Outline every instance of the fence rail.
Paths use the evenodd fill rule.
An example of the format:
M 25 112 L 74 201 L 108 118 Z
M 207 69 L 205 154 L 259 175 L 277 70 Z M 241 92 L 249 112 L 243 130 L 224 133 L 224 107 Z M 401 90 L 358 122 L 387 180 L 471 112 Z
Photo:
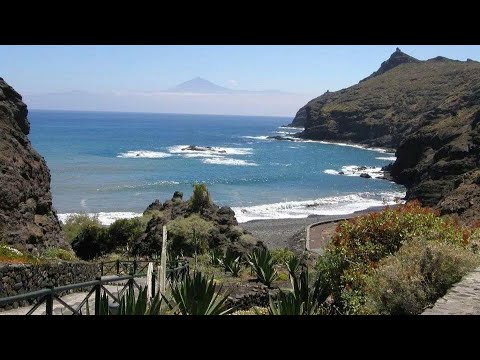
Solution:
M 56 300 L 75 315 L 83 315 L 82 308 L 86 305 L 86 312 L 89 313 L 88 301 L 92 295 L 95 295 L 94 302 L 95 315 L 99 315 L 102 290 L 115 303 L 119 304 L 122 296 L 127 289 L 141 288 L 135 279 L 145 276 L 149 261 L 118 261 L 104 262 L 100 263 L 101 277 L 97 277 L 95 280 L 56 287 L 50 287 L 31 292 L 8 297 L 0 298 L 0 306 L 23 301 L 34 301 L 33 307 L 28 311 L 26 315 L 31 315 L 43 304 L 45 304 L 45 315 L 53 315 L 53 302 Z M 170 283 L 183 279 L 189 271 L 189 267 L 188 263 L 183 263 L 178 266 L 167 269 L 166 274 Z M 61 297 L 64 293 L 74 290 L 79 290 L 81 289 L 87 289 L 88 293 L 78 305 L 71 305 L 65 302 Z M 104 286 L 104 285 L 118 283 L 123 281 L 127 281 L 121 290 L 115 295 Z M 155 296 L 156 272 L 154 271 L 152 278 L 152 290 L 151 297 Z M 111 272 L 112 268 L 115 270 L 115 274 L 108 276 L 104 276 L 105 273 Z M 128 270 L 129 275 L 121 273 Z

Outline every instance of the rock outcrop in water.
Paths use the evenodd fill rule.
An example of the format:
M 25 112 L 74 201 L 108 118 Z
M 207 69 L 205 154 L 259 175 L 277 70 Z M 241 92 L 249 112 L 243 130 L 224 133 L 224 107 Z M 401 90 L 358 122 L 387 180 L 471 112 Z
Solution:
M 0 77 L 0 241 L 4 241 L 20 250 L 27 250 L 34 253 L 46 247 L 54 246 L 61 247 L 68 247 L 64 240 L 60 224 L 55 211 L 52 207 L 52 197 L 50 191 L 50 173 L 45 161 L 32 147 L 28 137 L 30 126 L 27 116 L 27 107 L 22 101 L 22 97 Z
M 391 168 L 393 180 L 407 186 L 407 199 L 419 199 L 423 204 L 439 208 L 442 213 L 457 213 L 465 223 L 472 223 L 480 218 L 480 180 L 479 176 L 480 156 L 480 63 L 472 60 L 460 61 L 439 57 L 424 61 L 417 60 L 398 49 L 381 65 L 380 69 L 354 86 L 335 92 L 328 92 L 311 101 L 299 110 L 291 125 L 306 128 L 298 136 L 306 139 L 340 141 L 396 149 L 397 160 Z

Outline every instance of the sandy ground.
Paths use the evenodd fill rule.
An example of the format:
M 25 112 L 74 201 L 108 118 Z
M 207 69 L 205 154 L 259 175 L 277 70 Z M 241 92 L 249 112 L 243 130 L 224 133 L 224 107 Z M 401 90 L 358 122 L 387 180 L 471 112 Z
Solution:
M 288 248 L 300 251 L 304 248 L 306 227 L 311 224 L 322 221 L 327 221 L 345 218 L 349 218 L 368 213 L 380 211 L 386 207 L 380 206 L 373 207 L 347 215 L 323 216 L 311 216 L 307 218 L 294 219 L 290 218 L 284 219 L 254 220 L 238 224 L 249 231 L 259 240 L 263 241 L 266 246 L 271 249 L 280 248 Z

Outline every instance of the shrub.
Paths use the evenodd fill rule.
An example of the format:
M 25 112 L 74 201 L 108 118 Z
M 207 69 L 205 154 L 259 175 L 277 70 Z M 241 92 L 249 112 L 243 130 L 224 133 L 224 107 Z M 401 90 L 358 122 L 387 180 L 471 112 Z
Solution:
M 334 304 L 340 308 L 343 313 L 355 313 L 360 312 L 366 300 L 365 287 L 367 281 L 378 267 L 381 260 L 396 253 L 407 241 L 419 241 L 424 244 L 431 242 L 461 246 L 469 245 L 472 231 L 462 227 L 450 219 L 440 218 L 437 213 L 430 209 L 422 208 L 418 202 L 412 202 L 400 207 L 359 217 L 340 223 L 325 254 L 318 259 L 317 270 L 325 287 L 325 291 L 333 296 Z
M 108 230 L 109 244 L 110 251 L 111 251 L 118 247 L 124 247 L 128 246 L 131 247 L 135 240 L 141 236 L 144 232 L 146 228 L 146 224 L 145 219 L 139 218 L 133 218 L 131 219 L 121 219 L 117 220 L 109 226 Z
M 45 257 L 50 258 L 58 259 L 66 261 L 73 261 L 77 260 L 75 254 L 71 251 L 59 248 L 53 247 L 45 250 L 43 254 Z
M 195 184 L 193 188 L 193 192 L 190 201 L 190 205 L 193 211 L 201 213 L 204 209 L 209 207 L 211 205 L 212 201 L 211 197 L 205 184 Z
M 35 264 L 39 263 L 39 259 L 32 255 L 28 254 L 24 254 L 20 251 L 4 243 L 0 243 L 0 262 L 11 263 L 30 263 Z
M 439 297 L 443 296 L 452 285 L 460 280 L 468 272 L 474 269 L 479 263 L 479 257 L 466 248 L 455 244 L 449 243 L 409 241 L 395 254 L 380 261 L 378 269 L 367 279 L 365 291 L 367 295 L 364 312 L 368 313 L 389 314 L 419 314 L 427 307 L 433 304 Z
M 239 242 L 243 245 L 249 246 L 253 246 L 256 244 L 256 240 L 254 236 L 253 235 L 244 233 L 239 238 Z
M 101 224 L 97 216 L 90 216 L 86 214 L 75 214 L 68 217 L 63 225 L 63 230 L 65 235 L 65 239 L 70 243 L 85 229 L 88 227 L 95 226 L 100 227 Z
M 251 254 L 247 255 L 247 260 L 256 275 L 258 280 L 262 283 L 269 287 L 271 286 L 272 282 L 276 280 L 278 277 L 277 271 L 276 271 L 271 253 L 266 249 L 255 249 Z
M 285 248 L 278 248 L 270 251 L 272 255 L 273 260 L 275 264 L 284 264 L 291 258 L 295 256 L 295 254 L 291 251 Z
M 89 226 L 82 230 L 78 236 L 73 240 L 72 244 L 72 248 L 77 256 L 83 260 L 89 260 L 107 253 L 109 249 L 108 246 L 108 229 L 93 225 L 94 226 Z
M 205 220 L 196 214 L 193 214 L 186 218 L 178 218 L 172 221 L 168 222 L 167 226 L 169 242 L 171 247 L 170 249 L 175 253 L 180 253 L 181 250 L 187 256 L 191 256 L 196 251 L 201 254 L 208 250 L 208 247 L 211 230 L 215 227 L 212 223 Z

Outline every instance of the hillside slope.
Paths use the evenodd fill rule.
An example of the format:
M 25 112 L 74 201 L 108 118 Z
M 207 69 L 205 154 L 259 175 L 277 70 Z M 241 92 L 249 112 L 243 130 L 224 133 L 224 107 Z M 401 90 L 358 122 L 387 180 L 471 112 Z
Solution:
M 63 238 L 61 227 L 55 211 L 52 207 L 52 197 L 50 191 L 50 173 L 44 159 L 33 149 L 27 136 L 30 130 L 30 126 L 27 116 L 27 106 L 23 103 L 20 95 L 0 77 L 0 240 L 12 245 L 21 250 L 26 250 L 33 252 L 52 246 L 68 247 Z
M 480 63 L 472 60 L 458 61 L 440 57 L 424 61 L 417 60 L 397 49 L 378 71 L 351 87 L 335 92 L 328 92 L 308 103 L 299 110 L 291 125 L 306 128 L 299 136 L 307 139 L 352 142 L 366 145 L 396 149 L 397 160 L 391 169 L 394 180 L 407 186 L 407 199 L 419 198 L 427 206 L 437 206 L 444 213 L 457 213 L 465 222 L 470 223 L 480 218 L 480 124 Z

